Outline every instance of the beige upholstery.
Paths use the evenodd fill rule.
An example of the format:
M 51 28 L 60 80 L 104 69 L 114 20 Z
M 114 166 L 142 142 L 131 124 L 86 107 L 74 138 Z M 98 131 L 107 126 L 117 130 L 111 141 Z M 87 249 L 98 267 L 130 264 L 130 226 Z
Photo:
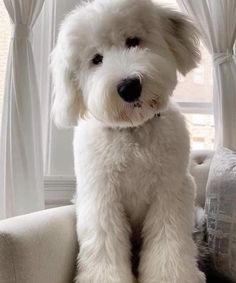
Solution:
M 191 155 L 190 171 L 195 180 L 197 187 L 196 205 L 197 205 L 204 208 L 205 204 L 206 188 L 211 160 L 213 156 L 213 151 L 207 150 L 200 150 L 198 151 L 193 151 Z
M 74 206 L 47 210 L 40 212 L 14 218 L 0 222 L 0 283 L 69 283 L 73 282 L 75 268 L 76 256 L 78 250 L 76 236 Z
M 72 283 L 75 271 L 76 255 L 78 251 L 76 235 L 74 206 L 70 206 L 47 210 L 40 212 L 10 219 L 0 222 L 0 283 Z M 192 153 L 191 172 L 196 180 L 198 188 L 197 200 L 198 204 L 204 206 L 205 196 L 205 190 L 212 152 L 206 151 L 201 151 Z

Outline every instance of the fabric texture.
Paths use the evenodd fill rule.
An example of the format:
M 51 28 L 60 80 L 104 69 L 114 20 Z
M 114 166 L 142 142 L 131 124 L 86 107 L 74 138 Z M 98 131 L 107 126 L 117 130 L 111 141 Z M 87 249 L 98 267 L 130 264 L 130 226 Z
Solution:
M 1 133 L 0 156 L 0 219 L 4 218 L 36 211 L 44 208 L 43 179 L 43 168 L 41 142 L 41 128 L 40 105 L 31 43 L 32 35 L 32 28 L 41 10 L 44 0 L 3 0 L 13 24 L 12 35 L 10 46 L 7 70 L 2 122 Z
M 233 49 L 234 44 L 236 40 L 236 0 L 177 0 L 178 3 L 182 10 L 190 16 L 196 24 L 202 35 L 202 39 L 208 49 L 212 55 L 214 63 L 213 84 L 213 90 L 214 94 L 213 98 L 214 106 L 214 111 L 216 134 L 216 145 L 226 147 L 236 151 L 236 135 L 234 130 L 236 126 L 236 58 Z
M 236 280 L 236 153 L 226 148 L 221 148 L 216 151 L 211 164 L 207 186 L 206 208 L 207 220 L 207 225 L 209 236 L 209 247 L 217 270 L 221 271 L 227 275 L 230 275 L 232 279 Z
M 210 165 L 213 155 L 213 151 L 209 150 L 196 150 L 191 153 L 190 172 L 192 176 L 193 176 L 196 183 L 196 189 L 197 187 L 195 205 L 200 207 L 203 208 L 205 207 L 206 191 L 206 186 L 208 178 L 209 171 Z
M 76 227 L 75 206 L 69 206 L 47 210 L 5 220 L 0 222 L 0 283 L 72 283 L 75 276 L 76 266 L 76 257 L 78 253 L 78 248 L 76 232 Z

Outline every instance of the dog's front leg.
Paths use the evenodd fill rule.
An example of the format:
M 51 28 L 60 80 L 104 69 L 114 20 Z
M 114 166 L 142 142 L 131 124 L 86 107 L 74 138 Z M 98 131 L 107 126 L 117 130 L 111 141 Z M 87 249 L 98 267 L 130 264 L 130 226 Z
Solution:
M 78 218 L 77 223 L 77 230 L 80 249 L 78 259 L 78 275 L 75 283 L 134 283 L 131 269 L 130 256 L 130 229 L 123 207 L 116 189 L 111 185 L 107 179 L 102 182 L 101 179 L 93 183 L 92 187 L 87 186 L 78 190 L 77 213 Z
M 185 181 L 181 184 L 173 184 L 171 189 L 165 185 L 152 204 L 147 214 L 143 229 L 143 247 L 141 252 L 141 256 L 139 269 L 140 279 L 140 283 L 205 283 L 205 275 L 199 271 L 197 267 L 196 254 L 196 248 L 192 238 L 193 216 L 193 200 L 194 198 L 193 185 L 190 177 L 186 177 Z

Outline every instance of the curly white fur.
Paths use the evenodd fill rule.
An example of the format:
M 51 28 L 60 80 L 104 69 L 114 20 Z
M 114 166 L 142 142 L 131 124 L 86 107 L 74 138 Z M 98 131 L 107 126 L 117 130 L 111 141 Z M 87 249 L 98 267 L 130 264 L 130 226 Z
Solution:
M 75 126 L 74 148 L 75 168 L 78 186 L 77 195 L 77 229 L 80 248 L 78 259 L 78 268 L 77 283 L 131 283 L 137 280 L 141 283 L 205 283 L 205 276 L 197 269 L 196 256 L 196 249 L 192 239 L 194 195 L 194 183 L 188 171 L 189 151 L 189 139 L 183 116 L 170 98 L 177 83 L 177 71 L 185 74 L 197 65 L 199 58 L 196 30 L 191 23 L 182 14 L 154 4 L 149 0 L 96 0 L 80 6 L 67 16 L 61 27 L 56 47 L 52 55 L 52 68 L 55 87 L 55 96 L 53 108 L 54 120 L 58 126 Z M 136 108 L 136 102 L 127 103 L 117 94 L 117 86 L 122 80 L 131 77 L 138 77 L 142 84 L 142 92 Z M 131 267 L 131 236 L 143 240 L 140 253 L 139 276 L 135 279 Z M 130 37 L 139 37 L 140 45 L 133 48 L 127 48 L 126 41 Z M 93 65 L 92 60 L 95 54 L 103 55 L 103 61 L 98 65 Z

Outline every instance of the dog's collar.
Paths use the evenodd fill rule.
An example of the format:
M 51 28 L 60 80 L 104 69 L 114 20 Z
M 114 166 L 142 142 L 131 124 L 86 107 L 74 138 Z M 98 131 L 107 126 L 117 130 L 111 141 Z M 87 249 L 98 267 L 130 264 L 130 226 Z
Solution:
M 153 114 L 155 115 L 144 123 L 145 124 L 155 119 L 160 119 L 161 117 L 161 113 L 159 112 L 155 114 Z M 130 129 L 135 130 L 141 127 L 143 125 L 141 125 L 134 127 L 130 127 Z
M 124 128 L 122 127 L 117 127 L 115 128 L 111 127 L 107 127 L 112 130 L 113 129 L 117 129 L 122 131 L 123 130 L 127 129 L 131 130 L 135 130 L 141 127 L 142 125 L 143 127 L 143 124 L 141 125 Z M 143 123 L 145 124 L 155 119 L 160 119 L 162 115 L 159 111 L 158 113 L 154 114 L 154 116 L 145 122 Z
M 161 117 L 161 113 L 159 113 L 161 112 L 157 113 L 153 116 L 155 117 L 161 118 L 159 117 Z

